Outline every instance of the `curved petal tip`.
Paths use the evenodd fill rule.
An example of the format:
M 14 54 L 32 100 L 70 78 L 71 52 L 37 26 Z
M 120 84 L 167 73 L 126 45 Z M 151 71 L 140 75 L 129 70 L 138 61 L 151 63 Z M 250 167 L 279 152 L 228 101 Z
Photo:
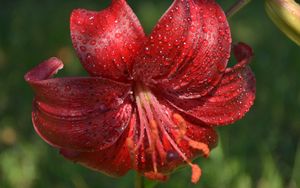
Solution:
M 55 57 L 52 57 L 38 65 L 31 70 L 25 74 L 24 79 L 28 82 L 30 83 L 31 82 L 42 80 L 49 78 L 58 72 L 58 71 L 64 67 L 63 62 L 59 59 Z

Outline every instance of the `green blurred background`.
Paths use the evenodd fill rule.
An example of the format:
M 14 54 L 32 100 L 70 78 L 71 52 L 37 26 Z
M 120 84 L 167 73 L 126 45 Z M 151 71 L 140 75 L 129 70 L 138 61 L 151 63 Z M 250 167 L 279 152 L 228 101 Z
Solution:
M 257 98 L 250 112 L 241 120 L 230 126 L 217 128 L 220 138 L 219 146 L 211 153 L 210 159 L 197 159 L 204 172 L 199 184 L 193 186 L 190 182 L 190 168 L 183 168 L 175 172 L 167 183 L 146 182 L 146 187 L 170 187 L 174 188 L 191 187 L 220 188 L 245 188 L 256 187 L 261 188 L 300 187 L 300 52 L 300 48 L 284 36 L 270 21 L 264 11 L 263 1 L 253 1 L 245 8 L 230 20 L 233 41 L 243 41 L 251 45 L 255 52 L 255 57 L 251 65 L 256 75 L 257 83 Z M 112 178 L 69 162 L 59 155 L 58 151 L 51 147 L 40 139 L 34 131 L 31 122 L 31 103 L 34 94 L 23 79 L 23 75 L 31 68 L 50 56 L 59 56 L 65 63 L 65 68 L 58 76 L 86 75 L 74 53 L 69 34 L 69 16 L 72 9 L 79 7 L 96 10 L 103 9 L 110 1 L 88 0 L 0 0 L 0 170 L 0 188 L 67 188 L 71 187 L 80 188 L 118 187 L 123 188 L 134 186 L 134 171 L 119 179 Z M 133 0 L 128 2 L 140 19 L 148 34 L 159 18 L 172 2 L 171 0 Z M 220 1 L 222 7 L 227 10 L 235 0 Z

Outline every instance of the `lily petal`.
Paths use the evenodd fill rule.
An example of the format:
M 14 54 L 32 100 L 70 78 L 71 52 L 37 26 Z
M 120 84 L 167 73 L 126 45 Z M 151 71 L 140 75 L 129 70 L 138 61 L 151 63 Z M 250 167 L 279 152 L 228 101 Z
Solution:
M 94 77 L 84 78 L 49 78 L 54 74 L 63 66 L 62 62 L 56 58 L 51 58 L 30 71 L 25 75 L 25 79 L 33 89 L 36 95 L 33 104 L 32 120 L 37 133 L 47 142 L 52 145 L 59 148 L 66 148 L 83 151 L 90 151 L 99 150 L 110 146 L 119 138 L 128 125 L 132 112 L 132 108 L 130 98 L 130 85 L 116 82 L 111 80 Z
M 137 18 L 125 0 L 113 0 L 111 6 L 99 12 L 84 10 L 86 9 L 78 9 L 73 11 L 70 20 L 71 33 L 73 45 L 84 67 L 91 76 L 98 76 L 120 81 L 125 81 L 128 79 L 131 72 L 133 60 L 137 54 L 145 38 L 144 32 Z
M 128 144 L 127 143 L 127 137 L 132 133 L 132 129 L 135 124 L 135 120 L 136 116 L 133 115 L 127 130 L 123 134 L 120 138 L 115 144 L 108 148 L 100 151 L 92 152 L 79 152 L 74 150 L 66 149 L 60 149 L 60 153 L 66 158 L 94 170 L 99 171 L 108 175 L 117 177 L 122 176 L 128 172 L 132 167 Z
M 222 76 L 228 61 L 231 45 L 231 37 L 228 23 L 225 15 L 223 11 L 217 3 L 213 1 L 201 0 L 175 0 L 173 4 L 160 20 L 149 37 L 144 49 L 134 66 L 134 77 L 141 80 L 154 88 L 158 88 L 162 91 L 181 98 L 197 98 L 206 94 L 214 88 L 219 82 Z
M 177 99 L 174 97 L 169 97 L 170 103 L 174 105 L 177 109 L 188 115 L 192 116 L 210 125 L 226 125 L 234 122 L 243 117 L 253 104 L 255 97 L 255 78 L 248 64 L 252 56 L 252 51 L 250 47 L 245 44 L 241 43 L 234 47 L 235 55 L 238 61 L 238 64 L 231 68 L 227 68 L 223 78 L 218 86 L 211 93 L 206 96 L 199 99 L 193 99 L 189 100 Z

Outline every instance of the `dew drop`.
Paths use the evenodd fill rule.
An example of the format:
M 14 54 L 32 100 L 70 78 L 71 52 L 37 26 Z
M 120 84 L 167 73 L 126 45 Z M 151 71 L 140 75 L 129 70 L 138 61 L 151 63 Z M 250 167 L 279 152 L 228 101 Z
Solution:
M 187 43 L 185 42 L 184 41 L 183 46 L 186 50 L 188 47 Z
M 85 34 L 86 31 L 83 27 L 80 31 L 81 34 Z
M 202 47 L 207 47 L 208 45 L 208 41 L 205 39 L 204 38 L 202 45 L 204 46 Z
M 93 63 L 93 58 L 91 54 L 89 52 L 86 56 L 86 62 L 91 63 Z
M 167 31 L 169 31 L 171 29 L 169 25 L 168 24 L 165 26 Z
M 149 55 L 150 53 L 150 48 L 149 47 L 145 47 L 145 53 Z
M 128 46 L 127 46 L 129 50 L 132 50 L 133 48 L 132 44 L 128 44 Z
M 82 42 L 83 44 L 87 44 L 88 42 L 87 38 L 86 40 L 85 38 Z
M 116 38 L 120 38 L 121 36 L 121 34 L 120 33 L 116 33 L 115 36 Z
M 84 46 L 80 46 L 80 50 L 83 52 L 87 51 L 86 50 L 86 47 Z
M 197 31 L 195 30 L 197 29 L 193 26 L 191 26 L 190 30 L 193 32 Z
M 175 45 L 179 45 L 180 43 L 180 42 L 177 38 L 174 43 Z
M 90 43 L 90 45 L 95 45 L 96 43 L 96 41 L 95 40 L 91 40 Z
M 88 20 L 93 21 L 95 17 L 93 16 L 92 16 L 88 18 L 90 19 Z
M 162 35 L 160 34 L 158 34 L 158 40 L 162 40 Z
M 222 37 L 223 36 L 225 35 L 225 31 L 221 29 L 219 29 L 219 33 Z
M 82 21 L 81 20 L 77 20 L 76 24 L 77 22 L 77 25 L 81 25 L 82 23 Z
M 65 92 L 67 92 L 71 90 L 71 87 L 68 85 L 67 84 L 64 88 Z

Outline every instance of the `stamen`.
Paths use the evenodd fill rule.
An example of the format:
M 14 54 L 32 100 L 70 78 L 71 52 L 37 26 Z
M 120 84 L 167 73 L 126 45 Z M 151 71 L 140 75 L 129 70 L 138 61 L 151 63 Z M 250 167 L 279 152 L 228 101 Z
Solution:
M 162 111 L 161 106 L 159 102 L 153 95 L 150 94 L 148 95 L 151 101 L 151 105 L 153 106 L 153 109 L 156 114 L 160 115 L 162 116 L 159 116 L 163 122 L 168 124 L 170 127 L 175 128 L 173 121 L 172 123 L 169 117 L 167 117 L 166 112 Z
M 152 161 L 153 165 L 153 171 L 143 173 L 145 176 L 151 179 L 161 180 L 163 181 L 167 179 L 167 177 L 165 174 L 158 172 L 157 165 L 157 151 L 160 157 L 162 165 L 166 160 L 170 161 L 173 157 L 175 161 L 180 157 L 188 164 L 191 166 L 192 172 L 191 181 L 196 184 L 199 180 L 201 175 L 201 169 L 197 164 L 193 164 L 181 150 L 178 145 L 182 139 L 186 140 L 191 148 L 197 149 L 203 152 L 204 156 L 208 157 L 209 153 L 209 147 L 204 143 L 193 140 L 186 136 L 187 130 L 187 124 L 183 117 L 179 114 L 175 113 L 170 117 L 167 111 L 163 110 L 162 106 L 149 90 L 149 89 L 141 85 L 137 85 L 136 90 L 136 100 L 138 111 L 140 118 L 140 133 L 137 145 L 136 144 L 135 151 L 142 145 L 144 147 L 143 143 L 144 131 L 146 130 L 149 146 L 148 150 L 151 154 Z M 164 144 L 170 144 L 173 149 L 167 152 L 164 150 L 164 146 L 161 140 L 160 134 L 160 130 L 163 137 Z M 177 130 L 176 135 L 175 132 L 168 133 L 172 130 Z M 171 137 L 175 137 L 176 141 Z M 166 128 L 169 128 L 167 132 Z
M 164 152 L 163 146 L 160 140 L 159 136 L 159 132 L 157 126 L 157 124 L 155 120 L 151 120 L 150 122 L 151 132 L 152 140 L 156 141 L 155 142 L 156 149 L 157 149 L 161 159 L 161 160 L 162 165 L 164 160 L 165 162 L 166 155 L 165 150 Z
M 202 171 L 200 167 L 196 164 L 189 163 L 189 164 L 191 167 L 192 171 L 191 182 L 195 184 L 198 182 L 202 174 Z
M 162 130 L 165 134 L 167 138 L 177 153 L 182 157 L 185 162 L 186 162 L 191 166 L 192 170 L 191 182 L 196 184 L 199 180 L 201 176 L 202 172 L 199 166 L 195 164 L 192 164 L 187 158 L 181 151 L 178 147 L 177 145 L 172 139 L 165 129 L 161 126 L 160 126 Z
M 136 101 L 138 109 L 139 118 L 140 122 L 140 133 L 139 138 L 134 150 L 136 150 L 140 147 L 142 143 L 144 138 L 145 125 L 146 121 L 145 123 L 145 118 L 143 117 L 145 117 L 142 110 L 141 111 L 142 107 L 141 102 L 138 96 L 136 96 Z
M 137 110 L 139 115 L 140 125 L 140 133 L 137 144 L 136 145 L 134 149 L 136 152 L 141 146 L 140 153 L 141 161 L 144 165 L 146 159 L 144 158 L 146 157 L 145 152 L 144 143 L 143 145 L 144 134 L 146 122 L 145 115 L 142 113 L 144 113 L 139 96 L 136 95 L 136 102 L 138 110 Z M 148 144 L 151 145 L 150 143 Z M 150 142 L 152 141 L 148 141 Z
M 138 95 L 136 97 L 137 102 L 139 110 L 140 111 L 146 111 L 146 117 L 148 118 L 148 122 L 150 122 L 150 127 L 151 125 L 151 121 L 154 120 L 152 112 L 149 106 L 149 97 L 147 100 L 145 96 L 146 91 L 142 90 L 141 86 L 138 85 L 137 87 L 137 91 Z M 157 173 L 157 169 L 156 152 L 155 147 L 152 142 L 153 136 L 151 133 L 149 126 L 148 126 L 149 124 L 145 124 L 145 127 L 148 139 L 149 144 L 149 148 L 152 156 L 153 169 L 155 173 Z
M 174 141 L 170 136 L 169 134 L 164 127 L 160 124 L 159 125 L 159 126 L 162 131 L 172 146 L 178 154 L 182 157 L 184 161 L 185 161 L 189 160 L 187 158 L 181 151 L 177 145 Z
M 149 179 L 153 180 L 166 181 L 168 178 L 168 176 L 164 174 L 156 172 L 145 172 L 144 175 L 146 177 Z
M 129 137 L 126 139 L 126 143 L 130 154 L 131 164 L 133 166 L 135 166 L 135 161 L 134 156 L 135 154 L 133 148 L 134 143 L 131 137 Z
M 174 113 L 173 115 L 173 119 L 174 123 L 178 126 L 179 130 L 180 134 L 181 132 L 180 139 L 184 138 L 189 144 L 189 146 L 195 149 L 197 149 L 203 152 L 204 156 L 204 157 L 208 157 L 210 152 L 210 150 L 207 144 L 200 142 L 196 141 L 192 139 L 187 136 L 186 135 L 187 130 L 187 126 L 185 121 L 183 117 L 179 114 L 178 113 Z
M 210 150 L 207 144 L 193 140 L 189 138 L 186 136 L 184 136 L 184 139 L 188 141 L 190 147 L 195 148 L 193 149 L 197 149 L 203 152 L 204 157 L 208 157 L 210 153 Z
M 156 140 L 159 136 L 157 126 L 157 124 L 155 120 L 150 120 L 151 135 L 153 140 Z
M 137 124 L 134 122 L 130 122 L 130 126 L 131 125 L 129 130 L 128 137 L 126 140 L 126 142 L 130 155 L 131 163 L 132 167 L 137 168 L 137 164 L 138 162 L 135 156 L 135 150 L 132 148 L 134 147 L 135 131 L 137 127 Z M 136 121 L 136 119 L 134 118 L 132 118 L 132 121 Z
M 173 115 L 173 119 L 174 123 L 178 126 L 180 135 L 177 140 L 177 142 L 181 142 L 180 141 L 185 135 L 187 131 L 187 126 L 185 121 L 183 117 L 177 113 L 174 113 Z

